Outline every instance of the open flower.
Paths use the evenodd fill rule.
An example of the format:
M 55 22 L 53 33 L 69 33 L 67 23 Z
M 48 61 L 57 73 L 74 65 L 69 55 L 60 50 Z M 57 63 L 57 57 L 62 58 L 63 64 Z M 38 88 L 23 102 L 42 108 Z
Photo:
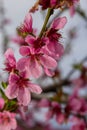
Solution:
M 22 46 L 20 49 L 20 53 L 23 57 L 24 55 L 24 58 L 21 58 L 18 63 L 18 68 L 22 69 L 26 68 L 23 66 L 27 66 L 29 71 L 29 76 L 32 77 L 39 78 L 42 73 L 42 66 L 44 70 L 44 68 L 51 69 L 55 68 L 57 66 L 57 62 L 50 56 L 45 53 L 44 50 L 41 49 L 46 46 L 43 44 L 47 44 L 48 42 L 48 40 L 47 39 L 43 39 L 35 38 L 29 35 L 29 36 L 26 37 L 26 42 L 30 45 L 28 46 Z
M 9 79 L 9 83 L 6 89 L 5 88 L 5 93 L 8 98 L 11 99 L 17 98 L 18 101 L 20 105 L 22 105 L 27 106 L 29 103 L 31 99 L 31 92 L 33 92 L 37 94 L 40 94 L 42 90 L 39 86 L 30 82 L 26 77 L 26 76 L 25 72 L 20 72 L 19 74 L 11 73 L 10 74 Z

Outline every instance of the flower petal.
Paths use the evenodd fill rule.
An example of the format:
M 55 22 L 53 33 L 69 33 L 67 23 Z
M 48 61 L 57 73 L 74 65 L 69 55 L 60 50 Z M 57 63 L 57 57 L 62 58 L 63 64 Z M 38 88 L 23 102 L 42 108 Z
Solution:
M 54 19 L 54 20 L 51 25 L 51 28 L 57 29 L 55 30 L 62 29 L 64 27 L 67 22 L 67 21 L 66 17 L 61 17 L 63 18 L 58 18 Z
M 29 67 L 30 75 L 36 78 L 39 78 L 40 77 L 42 73 L 42 69 L 41 66 L 35 58 L 30 58 L 29 63 Z
M 18 94 L 18 89 L 19 89 L 17 85 L 16 84 L 14 85 L 8 85 L 6 89 L 5 88 L 5 93 L 8 98 L 11 99 L 16 98 Z
M 50 70 L 51 69 L 44 68 L 44 70 L 46 74 L 46 75 L 51 77 L 55 74 L 54 71 Z
M 31 99 L 31 96 L 29 91 L 27 87 L 26 89 L 25 85 L 23 88 L 22 86 L 19 90 L 17 100 L 18 98 L 19 104 L 26 106 L 28 105 Z
M 41 55 L 40 61 L 42 65 L 46 68 L 52 69 L 56 67 L 57 65 L 57 63 L 54 59 L 47 55 L 43 55 L 42 57 Z
M 11 129 L 15 130 L 17 126 L 17 123 L 15 118 L 12 118 L 10 123 Z
M 49 42 L 51 43 L 47 45 L 49 46 L 47 46 L 53 57 L 53 58 L 58 59 L 62 56 L 64 52 L 64 48 L 63 45 L 57 42 L 53 43 L 54 42 Z
M 41 99 L 39 103 L 38 104 L 39 107 L 51 107 L 51 102 L 47 99 Z
M 7 50 L 4 55 L 5 55 L 5 56 L 7 59 L 12 58 L 14 59 L 14 54 L 12 49 L 11 48 L 7 49 Z
M 40 94 L 42 91 L 41 87 L 35 84 L 31 83 L 30 82 L 28 86 L 30 87 L 28 87 L 30 91 L 36 93 L 36 94 Z
M 22 56 L 26 56 L 30 54 L 30 48 L 27 46 L 24 46 L 20 47 L 19 51 Z
M 36 40 L 35 37 L 34 37 L 30 35 L 28 35 L 25 39 L 25 41 L 29 44 L 33 45 L 35 40 Z
M 10 72 L 9 80 L 9 84 L 16 84 L 19 79 L 19 76 L 15 75 L 17 74 L 11 73 Z
M 13 51 L 10 47 L 5 53 L 6 54 L 4 54 L 6 59 L 6 63 L 5 63 L 7 68 L 15 68 L 16 66 L 16 60 L 14 56 Z
M 19 61 L 17 63 L 17 69 L 21 71 L 24 70 L 26 70 L 24 69 L 28 66 L 28 62 L 27 58 L 23 58 L 19 59 Z
M 28 32 L 32 32 L 32 24 L 33 22 L 32 17 L 30 13 L 29 13 L 25 16 L 24 25 L 25 29 L 26 28 Z

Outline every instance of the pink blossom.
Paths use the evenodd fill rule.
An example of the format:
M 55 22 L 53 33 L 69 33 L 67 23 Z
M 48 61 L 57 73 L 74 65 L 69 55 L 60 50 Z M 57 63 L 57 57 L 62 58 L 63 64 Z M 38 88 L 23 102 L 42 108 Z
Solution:
M 17 65 L 22 67 L 20 68 L 23 69 L 25 65 L 26 66 L 28 66 L 29 71 L 29 75 L 34 77 L 36 78 L 40 77 L 40 76 L 42 73 L 42 66 L 44 70 L 44 68 L 51 69 L 55 68 L 57 66 L 57 62 L 50 56 L 46 54 L 45 53 L 43 49 L 42 48 L 46 46 L 44 44 L 48 44 L 48 40 L 44 38 L 44 39 L 35 38 L 29 35 L 29 36 L 26 37 L 26 42 L 30 45 L 28 46 L 22 46 L 20 49 L 20 53 L 22 56 L 26 56 L 25 57 L 19 60 L 18 64 L 20 65 Z M 24 65 L 24 66 L 20 66 L 22 65 Z M 45 40 L 45 43 L 44 42 Z
M 31 99 L 31 97 L 30 92 L 34 92 L 35 93 L 40 94 L 42 90 L 41 89 L 38 85 L 34 84 L 31 83 L 28 78 L 29 77 L 28 72 L 26 66 L 25 67 L 22 72 L 21 67 L 22 66 L 21 64 L 19 68 L 18 63 L 16 63 L 12 49 L 8 49 L 5 54 L 6 60 L 6 70 L 10 72 L 9 81 L 7 88 L 5 89 L 5 93 L 8 98 L 10 99 L 17 98 L 20 105 L 21 104 L 25 106 L 27 106 L 29 103 Z
M 6 66 L 5 70 L 9 72 L 10 72 L 14 69 L 16 68 L 16 60 L 14 56 L 13 52 L 11 48 L 9 48 L 5 53 L 5 66 Z
M 29 76 L 32 77 L 33 77 L 37 78 L 41 76 L 42 72 L 42 68 L 43 68 L 45 73 L 49 76 L 53 76 L 54 73 L 52 72 L 55 68 L 57 65 L 56 59 L 57 61 L 63 53 L 64 50 L 63 47 L 58 41 L 61 36 L 61 34 L 57 33 L 58 30 L 63 28 L 65 26 L 66 22 L 67 22 L 66 17 L 61 17 L 63 18 L 58 18 L 53 21 L 50 28 L 46 33 L 46 36 L 41 38 L 36 37 L 29 35 L 25 38 L 25 42 L 29 45 L 25 46 L 22 46 L 19 51 L 22 56 L 24 56 L 24 58 L 21 58 L 18 63 L 18 68 L 22 69 L 26 67 L 28 67 L 29 72 Z
M 56 121 L 60 124 L 62 124 L 65 120 L 65 115 L 61 112 L 62 113 L 58 113 L 56 116 Z
M 58 30 L 64 28 L 64 27 L 67 22 L 67 18 L 65 17 L 60 17 L 62 18 L 57 17 L 59 18 L 54 19 L 51 25 L 51 29 L 52 28 L 56 30 Z
M 42 89 L 37 85 L 30 82 L 26 76 L 26 73 L 24 72 L 19 72 L 18 74 L 14 73 L 10 73 L 9 79 L 9 83 L 6 89 L 5 88 L 5 93 L 8 98 L 11 99 L 17 98 L 18 101 L 20 105 L 22 105 L 26 106 L 30 103 L 31 97 L 31 92 L 33 92 L 39 94 L 41 93 Z
M 38 103 L 39 107 L 44 107 L 48 108 L 48 111 L 46 113 L 46 120 L 50 120 L 51 119 L 55 116 L 56 117 L 56 121 L 60 124 L 62 124 L 64 122 L 65 118 L 65 116 L 63 112 L 62 114 L 61 107 L 58 103 L 53 101 L 53 102 L 50 101 L 46 99 L 42 99 L 39 103 L 39 105 Z
M 51 102 L 50 101 L 46 99 L 42 99 L 38 104 L 39 107 L 50 107 L 51 106 Z
M 0 130 L 15 130 L 17 126 L 17 124 L 15 118 L 15 114 L 13 113 L 7 112 L 9 111 L 3 111 L 5 112 L 0 112 Z
M 47 44 L 47 48 L 45 48 L 46 53 L 48 53 L 52 58 L 53 56 L 53 58 L 58 60 L 63 54 L 64 50 L 62 43 L 61 45 L 59 41 L 61 37 L 62 37 L 60 33 L 57 32 L 58 30 L 63 28 L 65 25 L 67 21 L 66 17 L 61 17 L 63 18 L 58 18 L 54 19 L 54 20 L 51 25 L 48 31 L 47 32 L 46 36 L 47 36 L 48 39 L 49 37 L 49 43 Z
M 86 86 L 87 82 L 85 78 L 86 77 L 79 77 L 76 79 L 72 80 L 72 82 L 73 86 L 77 89 L 78 87 L 78 89 L 82 88 Z
M 87 113 L 87 105 L 85 104 L 87 104 L 86 100 L 75 95 L 76 96 L 71 96 L 68 102 L 68 104 L 66 108 L 66 109 L 68 112 L 71 111 L 75 113 L 79 113 L 83 115 L 86 113 Z
M 25 36 L 28 32 L 28 34 L 33 32 L 33 30 L 32 26 L 33 22 L 32 17 L 30 13 L 28 13 L 25 17 L 23 24 L 22 23 L 21 27 L 18 28 L 19 34 L 20 32 L 24 34 L 22 35 Z
M 79 119 L 77 121 L 75 120 L 76 121 L 73 120 L 74 123 L 72 127 L 71 126 L 71 130 L 85 130 L 86 126 L 85 122 L 83 120 Z
M 5 102 L 3 98 L 0 98 L 0 110 L 2 110 L 5 104 Z
M 54 115 L 55 113 L 56 116 L 56 121 L 60 124 L 62 124 L 64 122 L 65 118 L 65 116 L 63 112 L 62 114 L 61 107 L 57 102 L 52 102 L 53 111 L 52 109 Z

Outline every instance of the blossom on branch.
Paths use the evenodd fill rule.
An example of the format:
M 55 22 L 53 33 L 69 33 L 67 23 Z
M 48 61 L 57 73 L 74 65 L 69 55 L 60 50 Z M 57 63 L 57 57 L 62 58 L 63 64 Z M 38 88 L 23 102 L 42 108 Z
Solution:
M 29 77 L 33 77 L 37 78 L 41 76 L 42 72 L 42 67 L 44 71 L 47 75 L 51 76 L 54 73 L 50 72 L 57 66 L 57 61 L 61 56 L 62 55 L 64 50 L 62 45 L 59 42 L 59 38 L 60 40 L 61 34 L 56 32 L 58 31 L 58 30 L 63 28 L 65 25 L 67 21 L 66 17 L 61 17 L 63 18 L 58 18 L 54 19 L 54 20 L 51 25 L 45 33 L 44 31 L 44 36 L 40 37 L 42 38 L 36 36 L 32 36 L 32 34 L 30 35 L 29 33 L 25 38 L 25 42 L 28 44 L 24 46 L 24 45 L 20 47 L 19 51 L 20 53 L 20 54 L 24 57 L 20 59 L 18 63 L 19 69 L 25 69 L 25 67 L 27 67 L 29 71 L 28 70 L 29 74 Z M 27 17 L 26 20 L 28 19 Z
M 22 71 L 19 66 L 18 63 L 20 62 L 16 63 L 16 61 L 14 57 L 12 49 L 8 49 L 5 54 L 6 58 L 7 58 L 6 61 L 7 61 L 8 58 L 8 62 L 5 63 L 9 63 L 7 64 L 6 65 L 6 70 L 10 72 L 8 84 L 7 88 L 5 89 L 5 93 L 8 98 L 11 99 L 17 98 L 18 101 L 20 105 L 22 105 L 27 106 L 29 103 L 31 99 L 31 92 L 33 92 L 39 94 L 41 93 L 42 89 L 37 85 L 30 82 L 29 79 L 28 72 L 26 68 Z

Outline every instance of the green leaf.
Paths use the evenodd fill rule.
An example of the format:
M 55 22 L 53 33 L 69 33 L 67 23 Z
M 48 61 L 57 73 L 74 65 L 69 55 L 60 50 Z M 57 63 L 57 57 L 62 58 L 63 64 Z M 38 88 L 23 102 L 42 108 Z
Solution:
M 8 82 L 3 82 L 1 83 L 3 88 L 6 89 L 8 84 L 6 83 Z

